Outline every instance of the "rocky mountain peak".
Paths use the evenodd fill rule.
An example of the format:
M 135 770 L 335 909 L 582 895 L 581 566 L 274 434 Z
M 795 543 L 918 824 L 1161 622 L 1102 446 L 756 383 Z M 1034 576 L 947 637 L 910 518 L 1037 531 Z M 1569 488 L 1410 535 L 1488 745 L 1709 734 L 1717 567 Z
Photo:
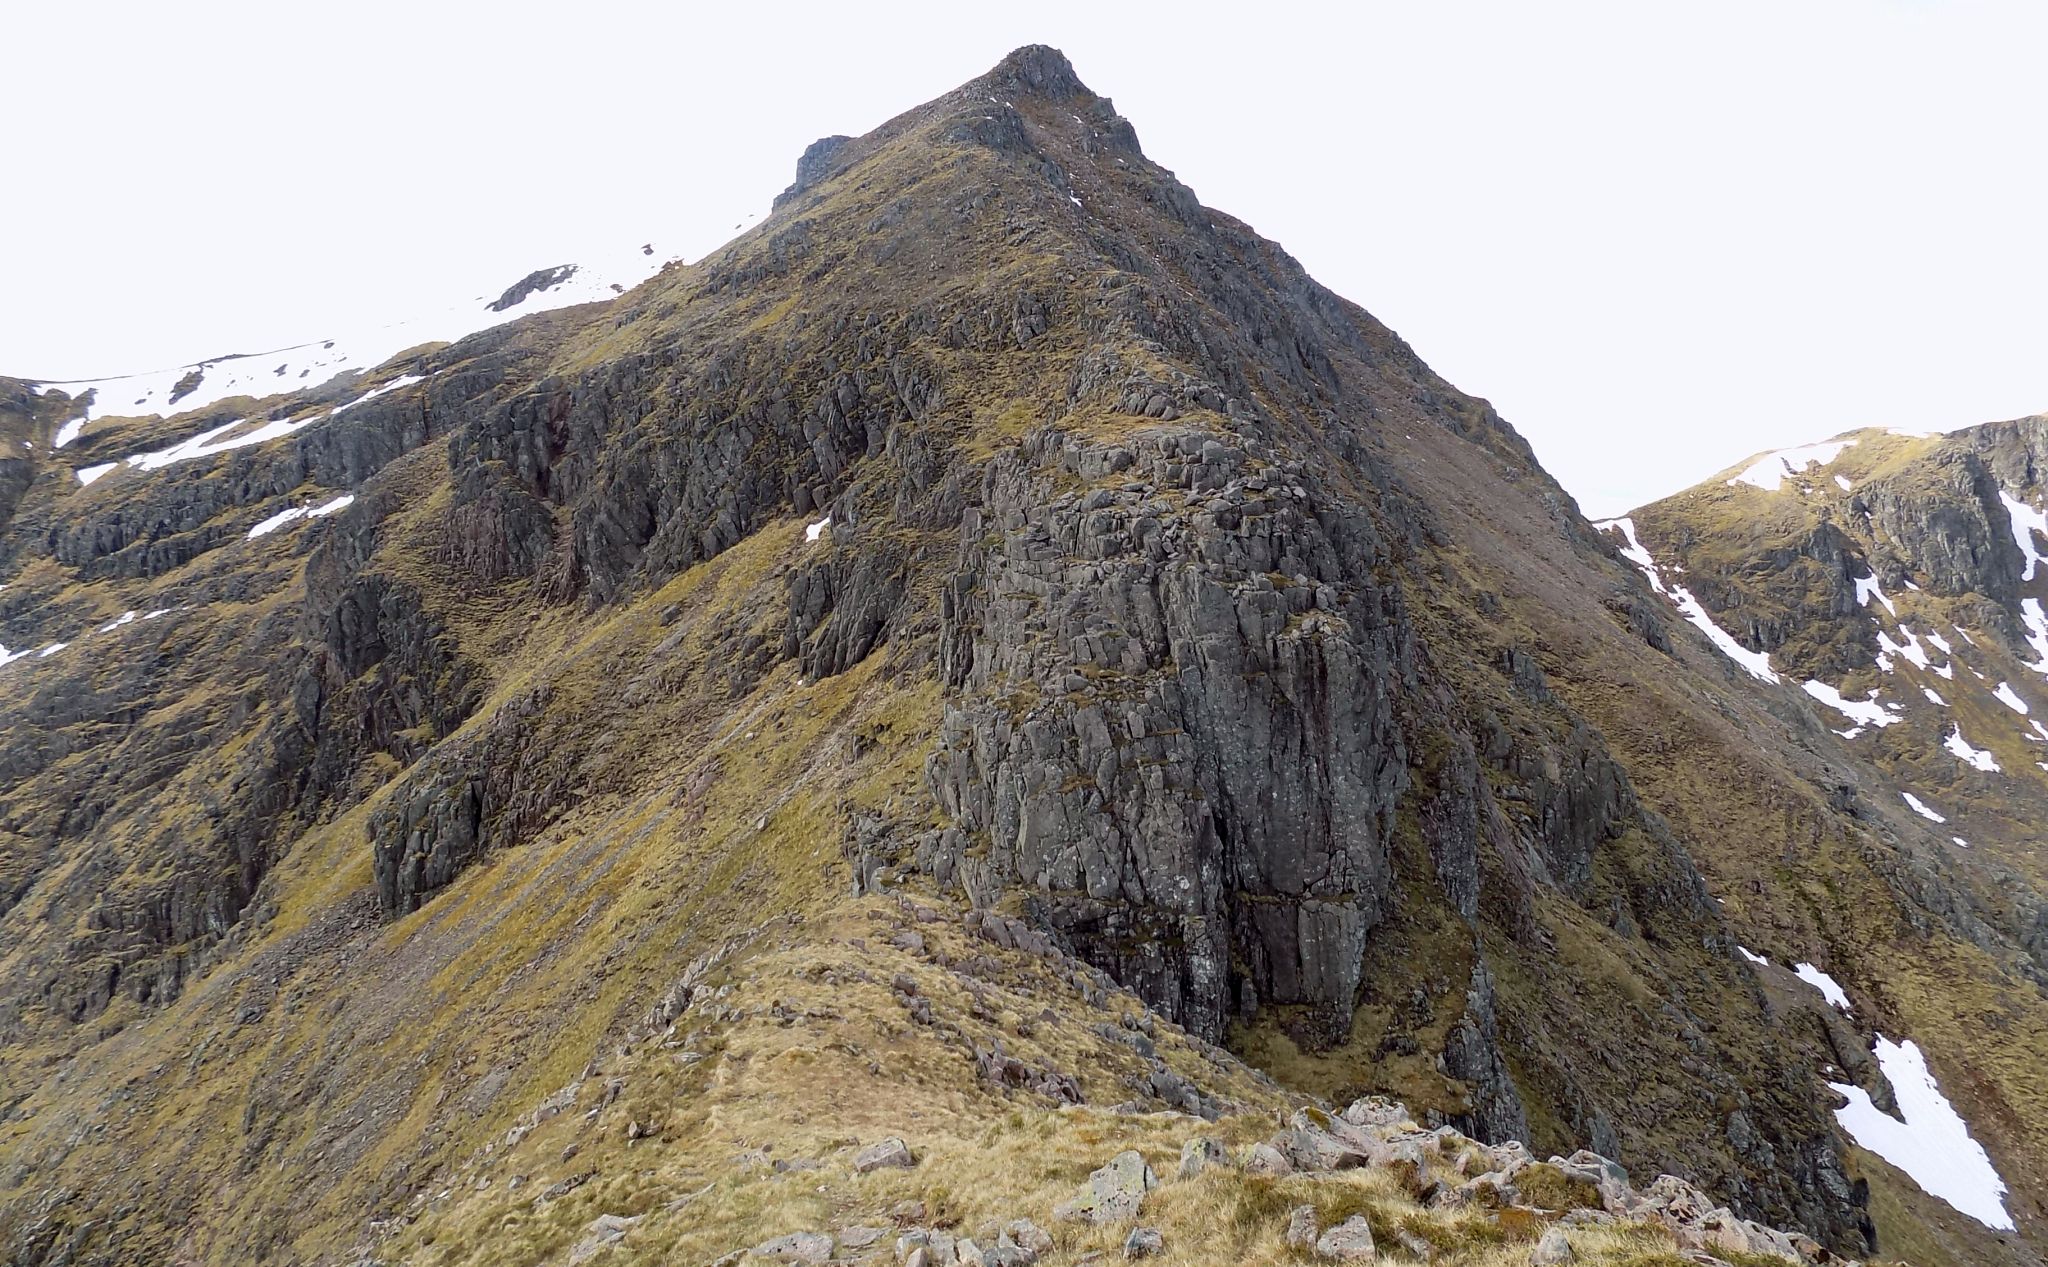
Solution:
M 1027 45 L 1012 51 L 987 73 L 967 85 L 966 92 L 981 88 L 1001 96 L 1006 94 L 1011 98 L 1021 95 L 1037 96 L 1053 102 L 1064 102 L 1077 97 L 1094 95 L 1081 81 L 1067 56 L 1059 49 L 1045 45 Z

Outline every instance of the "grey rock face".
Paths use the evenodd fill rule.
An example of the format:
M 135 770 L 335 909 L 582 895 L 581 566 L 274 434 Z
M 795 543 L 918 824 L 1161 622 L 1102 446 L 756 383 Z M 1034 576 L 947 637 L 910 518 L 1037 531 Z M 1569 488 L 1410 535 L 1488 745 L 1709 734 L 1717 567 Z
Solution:
M 1474 967 L 1468 992 L 1466 1012 L 1448 1037 L 1443 1054 L 1445 1070 L 1463 1081 L 1471 1091 L 1472 1107 L 1459 1124 L 1470 1133 L 1485 1139 L 1526 1139 L 1528 1132 L 1526 1111 L 1502 1053 L 1494 1012 L 1493 982 L 1483 962 Z
M 1048 892 L 1051 921 L 1088 956 L 1200 1034 L 1217 1037 L 1231 996 L 1233 951 L 1250 966 L 1250 987 L 1266 1002 L 1313 1004 L 1339 1025 L 1350 1016 L 1366 934 L 1384 912 L 1392 808 L 1405 781 L 1403 741 L 1393 719 L 1393 683 L 1404 671 L 1399 594 L 1370 577 L 1377 537 L 1361 518 L 1327 530 L 1291 489 L 1226 491 L 1252 458 L 1243 446 L 1200 434 L 1164 432 L 1141 450 L 1068 447 L 1043 458 L 1091 479 L 1120 469 L 1153 483 L 1217 488 L 1206 501 L 1122 489 L 1047 500 L 1026 468 L 997 472 L 987 504 L 963 522 L 961 576 L 943 608 L 945 669 L 968 702 L 948 710 L 945 747 L 927 769 L 933 789 L 960 829 L 937 843 L 930 865 L 985 898 L 1015 884 Z M 982 703 L 1008 683 L 1037 683 L 1038 702 L 1020 712 Z

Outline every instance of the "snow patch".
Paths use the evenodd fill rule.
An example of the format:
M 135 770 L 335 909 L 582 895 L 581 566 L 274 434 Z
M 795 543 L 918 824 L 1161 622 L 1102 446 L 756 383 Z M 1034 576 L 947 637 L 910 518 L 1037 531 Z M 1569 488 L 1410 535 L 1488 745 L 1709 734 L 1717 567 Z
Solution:
M 1851 491 L 1853 487 L 1852 482 L 1847 478 L 1841 475 L 1835 475 L 1833 480 L 1840 488 L 1844 492 Z
M 295 344 L 260 353 L 228 356 L 146 373 L 39 384 L 39 392 L 58 387 L 74 398 L 92 391 L 84 416 L 66 423 L 52 440 L 59 448 L 75 439 L 88 421 L 109 417 L 169 416 L 207 407 L 238 395 L 261 399 L 318 386 L 345 372 L 372 370 L 400 352 L 424 343 L 452 341 L 538 312 L 611 299 L 658 274 L 666 265 L 681 258 L 640 243 L 556 270 L 550 281 L 503 308 L 494 307 L 504 295 L 483 295 L 416 318 L 347 332 L 335 338 Z M 172 396 L 196 374 L 198 382 L 173 401 Z
M 117 467 L 119 462 L 111 462 L 87 467 L 79 469 L 76 473 L 77 478 L 81 486 L 88 486 Z
M 2048 538 L 2048 515 L 2014 498 L 2001 489 L 1999 496 L 2008 513 L 2014 539 L 2025 560 L 2022 580 L 2033 580 L 2036 566 L 2044 557 L 2035 549 L 2034 534 L 2039 533 Z
M 246 537 L 251 539 L 268 534 L 300 518 L 326 516 L 337 512 L 352 504 L 355 499 L 354 494 L 345 494 L 317 506 L 290 507 L 261 521 L 251 528 Z
M 2008 682 L 2001 681 L 1993 692 L 1995 698 L 2017 713 L 2024 716 L 2029 713 L 2029 706 L 2013 691 Z
M 1958 846 L 1966 849 L 1970 847 L 1967 841 L 1959 836 L 1952 836 L 1952 841 Z
M 1903 716 L 1895 708 L 1880 701 L 1875 690 L 1865 701 L 1846 700 L 1835 686 L 1816 680 L 1809 680 L 1802 685 L 1808 695 L 1859 724 L 1856 733 L 1861 733 L 1860 727 L 1865 725 L 1881 728 L 1903 721 Z
M 340 413 L 383 395 L 424 381 L 425 376 L 417 375 L 404 375 L 371 389 L 354 399 L 336 408 L 334 412 Z
M 1939 824 L 1947 822 L 1946 818 L 1928 806 L 1911 793 L 1906 792 L 1901 794 L 1906 803 L 1918 814 L 1929 821 Z
M 285 510 L 277 513 L 260 521 L 247 532 L 247 539 L 253 539 L 270 533 L 307 514 L 307 510 L 302 507 L 289 507 Z
M 1724 482 L 1729 486 L 1744 482 L 1765 491 L 1778 492 L 1786 476 L 1794 476 L 1811 467 L 1829 465 L 1845 449 L 1857 443 L 1854 438 L 1843 440 L 1835 440 L 1764 454 L 1735 476 Z
M 1880 628 L 1878 639 L 1882 652 L 1878 658 L 1880 668 L 1888 672 L 1894 671 L 1889 662 L 1891 656 L 1899 656 L 1923 670 L 1931 666 L 1926 650 L 1920 646 L 1917 636 L 1901 625 L 1897 631 L 1905 643 L 1894 643 L 1884 631 Z
M 1932 703 L 1938 706 L 1947 707 L 1947 703 L 1937 692 L 1930 688 L 1922 687 L 1923 695 Z
M 1781 677 L 1770 667 L 1767 653 L 1750 651 L 1719 627 L 1685 586 L 1673 586 L 1670 593 L 1681 614 L 1704 633 L 1714 645 L 1753 676 L 1765 682 L 1778 683 Z
M 1765 957 L 1757 954 L 1738 944 L 1736 948 L 1743 958 L 1756 965 L 1767 966 L 1770 961 Z
M 1641 570 L 1656 592 L 1665 593 L 1665 588 L 1661 581 L 1654 559 L 1639 540 L 1631 517 L 1623 517 L 1602 522 L 1594 526 L 1601 531 L 1617 530 L 1622 534 L 1628 545 L 1618 552 Z
M 2022 614 L 2027 633 L 2026 640 L 2037 656 L 2036 662 L 2023 666 L 2048 676 L 2048 614 L 2044 614 L 2040 600 L 2033 598 L 2022 599 Z
M 1984 772 L 2000 772 L 2000 767 L 1994 756 L 1987 751 L 1973 747 L 1961 736 L 1960 727 L 1956 725 L 1944 740 L 1944 747 L 1966 764 Z
M 1846 993 L 1836 980 L 1810 963 L 1800 962 L 1795 964 L 1794 971 L 1799 978 L 1822 993 L 1826 1002 L 1844 1012 L 1852 1011 L 1852 1005 Z
M 1858 606 L 1868 606 L 1870 598 L 1874 596 L 1882 603 L 1888 613 L 1896 618 L 1896 609 L 1893 603 L 1883 592 L 1878 578 L 1873 574 L 1867 577 L 1853 580 Z
M 266 441 L 293 432 L 325 415 L 310 415 L 300 419 L 272 421 L 237 435 L 226 435 L 247 423 L 248 419 L 236 419 L 189 437 L 176 445 L 129 455 L 125 460 L 135 468 L 146 471 L 158 470 L 178 462 L 205 457 Z
M 819 520 L 809 524 L 805 530 L 805 538 L 807 542 L 816 542 L 831 525 L 831 519 L 829 514 Z
M 1968 1126 L 1941 1092 L 1918 1046 L 1910 1041 L 1894 1042 L 1878 1035 L 1874 1050 L 1880 1067 L 1896 1096 L 1901 1118 L 1893 1118 L 1877 1108 L 1866 1091 L 1851 1084 L 1828 1084 L 1849 1103 L 1834 1112 L 1843 1130 L 1861 1146 L 1903 1171 L 1926 1192 L 1993 1230 L 2013 1230 L 2015 1225 L 2003 1202 L 2007 1189 L 1982 1146 L 1971 1137 Z
M 97 632 L 104 633 L 111 632 L 138 619 L 138 613 L 133 610 L 127 610 L 119 617 L 98 628 Z

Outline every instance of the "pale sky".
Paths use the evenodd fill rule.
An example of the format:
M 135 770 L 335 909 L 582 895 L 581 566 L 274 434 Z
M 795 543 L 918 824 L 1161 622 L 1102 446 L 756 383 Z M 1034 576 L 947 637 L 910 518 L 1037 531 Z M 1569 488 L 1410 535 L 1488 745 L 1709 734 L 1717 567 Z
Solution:
M 595 249 L 651 239 L 696 259 L 786 185 L 802 146 L 828 132 L 858 133 L 983 71 L 1016 44 L 1053 43 L 1134 123 L 1148 154 L 1398 330 L 1447 379 L 1495 403 L 1590 514 L 1611 514 L 1685 486 L 1749 454 L 1871 424 L 1936 429 L 2048 410 L 2048 101 L 2039 84 L 2048 8 L 2041 0 L 1412 1 L 1342 5 L 902 4 L 454 4 L 100 3 L 4 5 L 0 46 L 10 50 L 0 149 L 11 160 L 0 220 L 0 372 L 47 379 L 102 376 L 269 348 L 439 307 Z

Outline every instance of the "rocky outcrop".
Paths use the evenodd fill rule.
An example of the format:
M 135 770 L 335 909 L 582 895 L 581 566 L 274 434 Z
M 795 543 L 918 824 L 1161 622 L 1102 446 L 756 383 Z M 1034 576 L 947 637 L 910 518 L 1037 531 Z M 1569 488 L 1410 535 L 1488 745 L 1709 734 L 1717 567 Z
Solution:
M 1269 1003 L 1312 1005 L 1343 1027 L 1358 986 L 1364 938 L 1384 913 L 1393 809 L 1407 778 L 1393 695 L 1410 668 L 1399 590 L 1374 578 L 1378 536 L 1361 514 L 1323 516 L 1308 490 L 1315 477 L 1227 436 L 1172 429 L 1129 447 L 1095 449 L 1047 433 L 990 475 L 987 502 L 962 521 L 960 571 L 943 607 L 942 668 L 963 699 L 948 710 L 944 747 L 927 769 L 934 793 L 957 824 L 934 845 L 927 865 L 984 901 L 1019 883 L 1046 894 L 1048 918 L 1090 957 L 1200 1034 L 1218 1036 L 1229 1012 Z M 1087 491 L 1048 496 L 1034 467 L 1062 471 L 1087 483 Z
M 774 198 L 774 205 L 778 208 L 814 186 L 832 171 L 834 159 L 852 138 L 844 135 L 833 135 L 818 139 L 807 147 L 799 158 L 793 183 Z

